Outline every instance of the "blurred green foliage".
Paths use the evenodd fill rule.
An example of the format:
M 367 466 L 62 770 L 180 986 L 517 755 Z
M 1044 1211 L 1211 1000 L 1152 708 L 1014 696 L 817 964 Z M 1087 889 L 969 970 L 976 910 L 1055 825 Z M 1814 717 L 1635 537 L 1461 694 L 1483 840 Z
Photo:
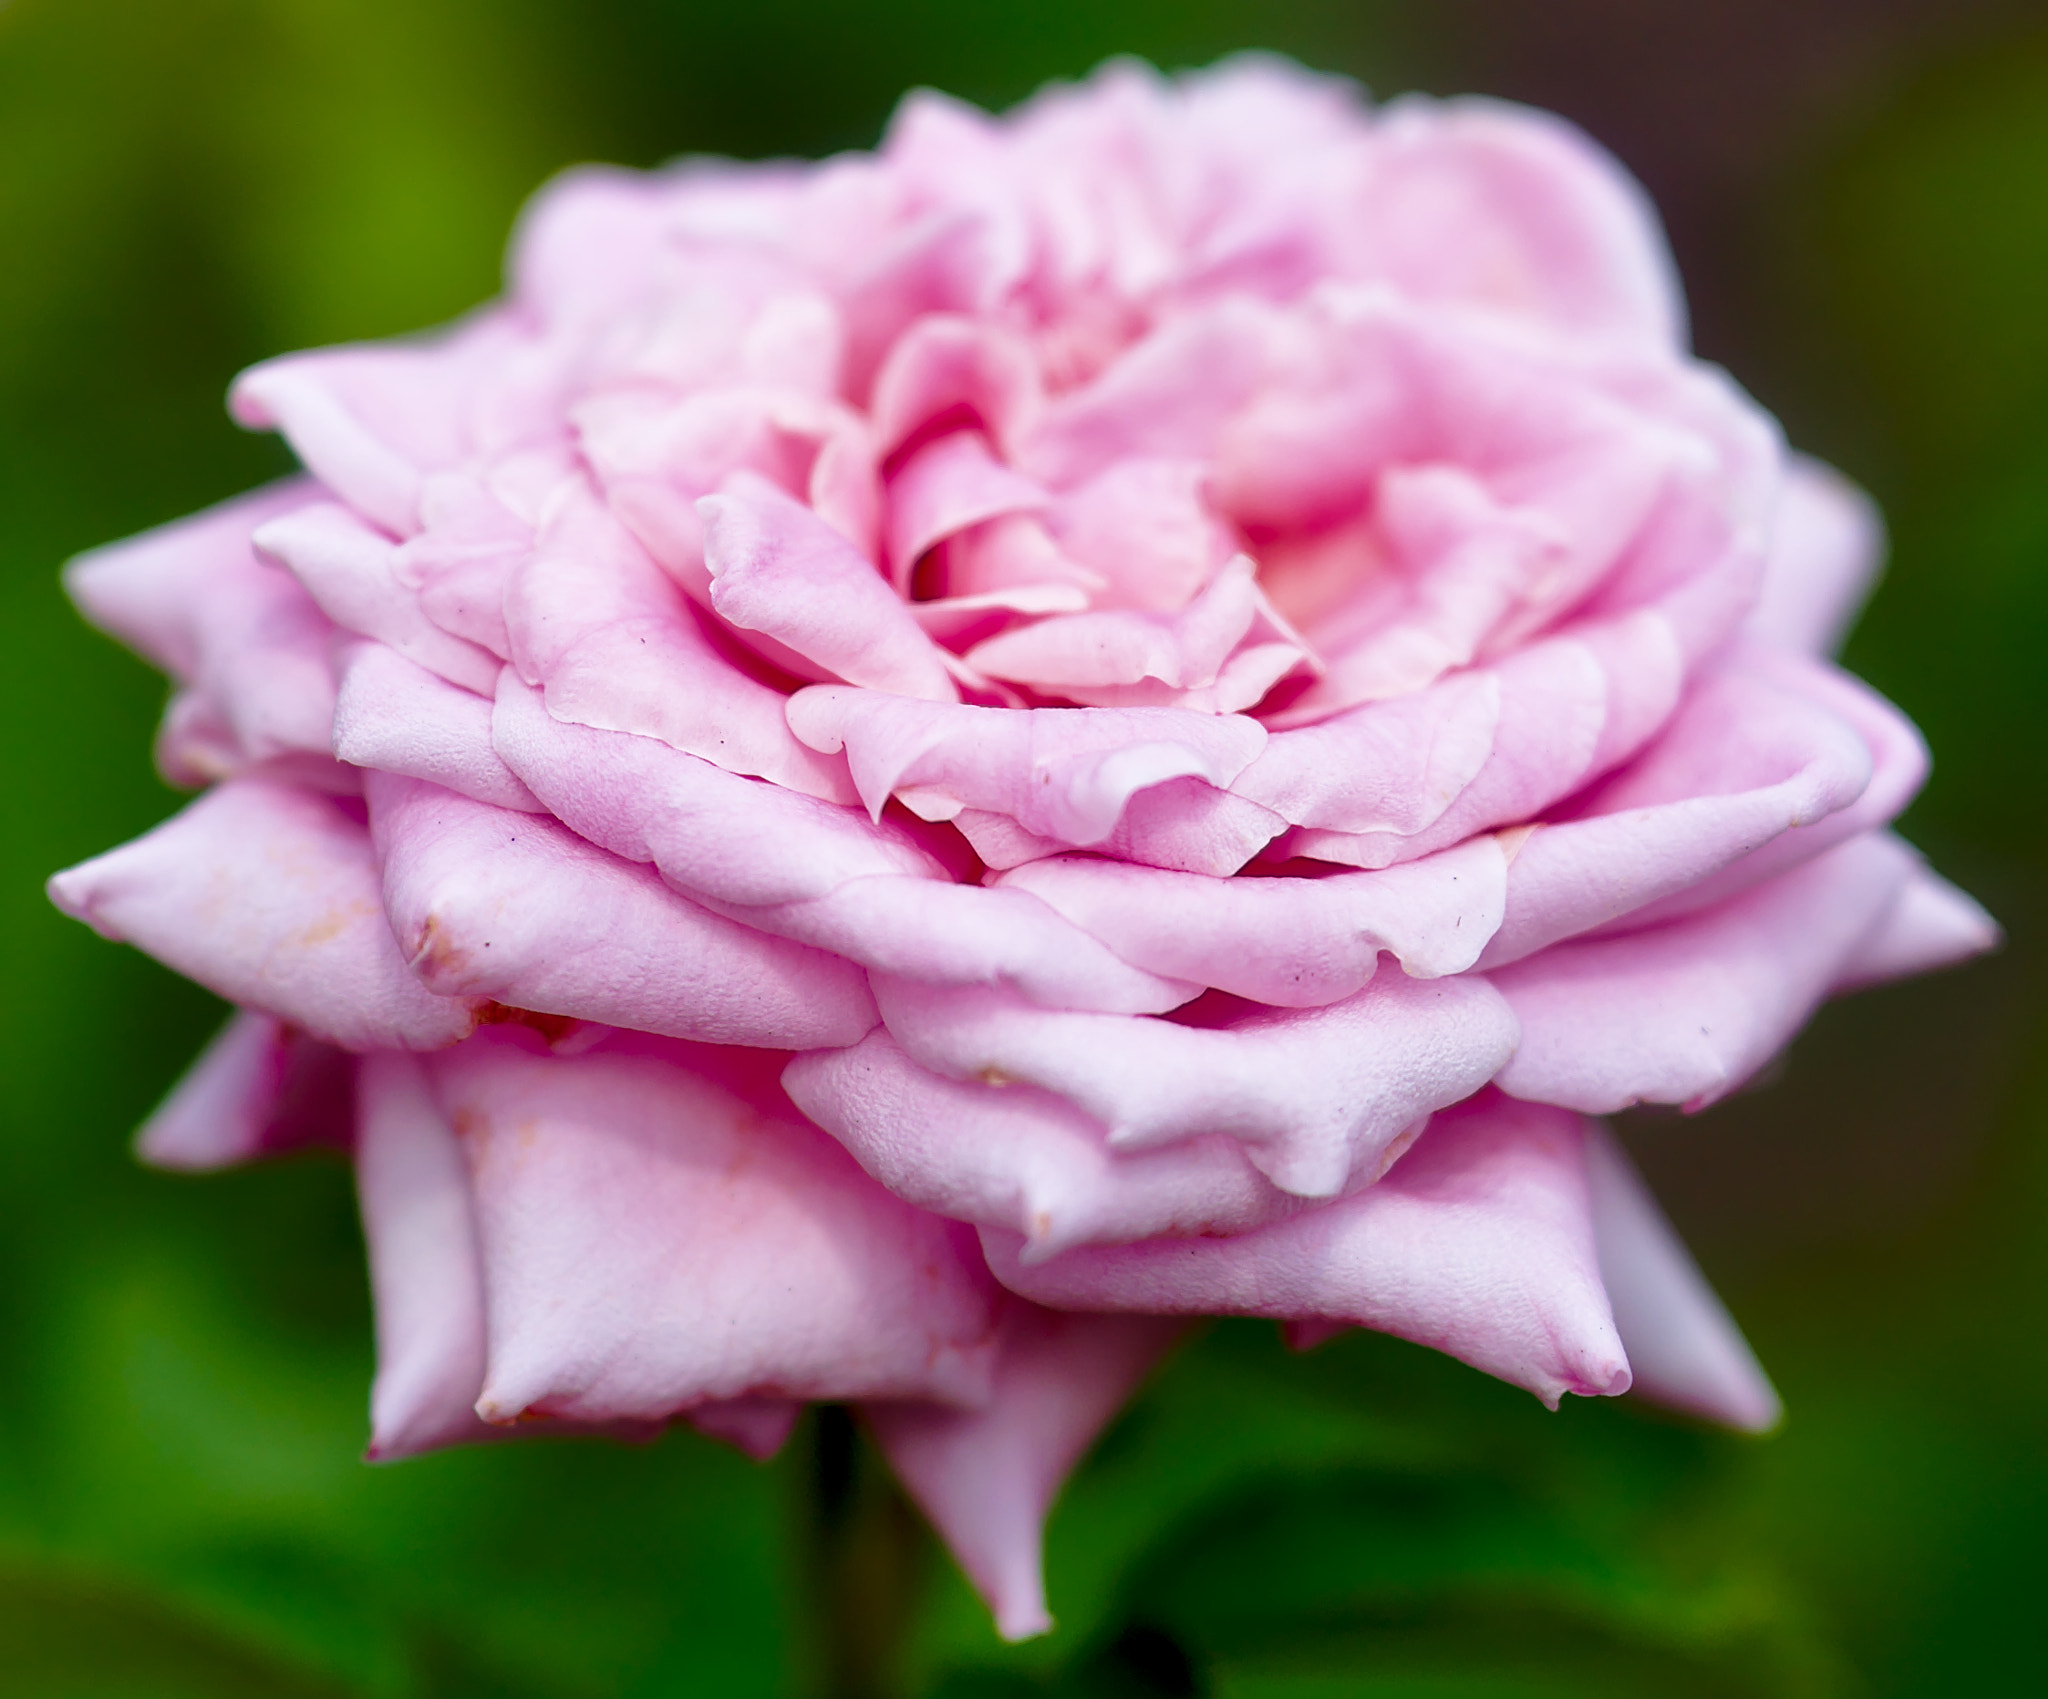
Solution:
M 46 1696 L 784 1694 L 816 1668 L 805 1444 L 765 1469 L 685 1434 L 641 1450 L 560 1442 L 493 1447 L 371 1470 L 358 1462 L 371 1359 L 361 1253 L 346 1172 L 315 1158 L 197 1181 L 137 1170 L 124 1139 L 220 1015 L 205 995 L 50 912 L 41 876 L 142 829 L 175 806 L 147 765 L 161 681 L 75 621 L 53 581 L 64 555 L 243 488 L 283 465 L 281 449 L 228 428 L 218 395 L 236 367 L 282 347 L 401 331 L 451 315 L 492 290 L 502 237 L 524 193 L 562 163 L 693 151 L 812 152 L 871 140 L 900 88 L 924 80 L 996 104 L 1125 49 L 1176 65 L 1259 44 L 1398 88 L 1422 66 L 1455 83 L 1459 44 L 1418 6 L 762 0 L 747 8 L 612 0 L 19 0 L 0 11 L 0 681 L 0 1108 L 0 1688 Z M 927 1545 L 897 1687 L 929 1696 L 1206 1694 L 1239 1699 L 1586 1694 L 1947 1694 L 2022 1690 L 2038 1667 L 2048 1485 L 2048 1183 L 2041 960 L 2048 693 L 2048 34 L 1935 60 L 1780 179 L 1744 264 L 1772 279 L 1782 360 L 1738 375 L 1877 492 L 1896 522 L 1896 563 L 1850 657 L 1930 730 L 1941 772 L 1908 829 L 1999 910 L 2014 939 L 1997 962 L 1828 1010 L 1778 1083 L 1693 1121 L 1643 1119 L 1630 1137 L 1780 1381 L 1793 1416 L 1779 1437 L 1739 1442 L 1616 1403 L 1542 1409 L 1444 1358 L 1361 1335 L 1294 1359 L 1263 1328 L 1226 1324 L 1181 1354 L 1095 1453 L 1052 1522 L 1054 1637 L 1005 1650 L 959 1577 Z

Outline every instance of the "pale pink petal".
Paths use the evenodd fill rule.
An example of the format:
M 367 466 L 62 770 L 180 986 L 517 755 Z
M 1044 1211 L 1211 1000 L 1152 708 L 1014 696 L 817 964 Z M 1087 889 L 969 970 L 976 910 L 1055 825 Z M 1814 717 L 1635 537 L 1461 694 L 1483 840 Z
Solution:
M 1017 1302 L 1006 1309 L 991 1401 L 980 1410 L 960 1411 L 933 1404 L 875 1403 L 863 1408 L 884 1456 L 993 1611 L 1000 1634 L 1013 1642 L 1046 1632 L 1053 1626 L 1044 1599 L 1041 1550 L 1044 1518 L 1073 1467 L 1186 1325 L 1176 1318 L 1064 1314 Z
M 942 989 L 881 975 L 874 980 L 877 999 L 891 1034 L 918 1063 L 958 1080 L 1020 1080 L 1066 1097 L 1104 1125 L 1112 1150 L 1140 1150 L 1217 1132 L 1239 1139 L 1254 1164 L 1282 1189 L 1301 1196 L 1330 1197 L 1382 1171 L 1423 1116 L 1479 1089 L 1514 1051 L 1516 1023 L 1488 983 L 1471 976 L 1424 982 L 1389 973 L 1344 1002 L 1309 1011 L 1253 1010 L 1221 1027 L 1204 1028 L 1158 1019 L 1033 1008 L 999 992 Z
M 1831 467 L 1797 455 L 1790 459 L 1765 566 L 1761 595 L 1744 628 L 1748 637 L 1815 655 L 1836 653 L 1877 577 L 1886 547 L 1882 518 L 1868 496 Z
M 991 1266 L 1006 1287 L 1058 1309 L 1191 1315 L 1244 1314 L 1289 1321 L 1316 1318 L 1389 1332 L 1438 1349 L 1531 1391 L 1553 1408 L 1565 1392 L 1607 1396 L 1627 1390 L 1630 1371 L 1600 1278 L 1586 1174 L 1583 1125 L 1574 1115 L 1488 1096 L 1442 1116 L 1380 1183 L 1257 1232 L 1229 1238 L 1175 1240 L 1077 1251 L 1026 1265 L 1016 1236 L 983 1232 Z
M 550 714 L 578 724 L 654 738 L 732 771 L 759 776 L 807 794 L 851 800 L 851 790 L 841 764 L 825 761 L 791 735 L 784 717 L 782 692 L 749 676 L 715 646 L 697 614 L 624 530 L 592 502 L 568 501 L 542 538 L 540 550 L 519 569 L 507 594 L 506 614 L 516 665 L 523 680 L 543 687 Z
M 578 1057 L 546 1056 L 509 1035 L 490 1032 L 436 1060 L 433 1075 L 444 1109 L 461 1133 L 473 1177 L 488 1312 L 489 1368 L 477 1409 L 490 1421 L 511 1422 L 529 1411 L 586 1420 L 657 1418 L 713 1400 L 914 1397 L 975 1404 L 988 1396 L 996 1303 L 967 1230 L 910 1208 L 873 1183 L 833 1141 L 798 1117 L 774 1083 L 773 1064 L 654 1040 L 618 1041 Z
M 657 740 L 562 721 L 508 669 L 501 679 L 493 723 L 494 747 L 556 817 L 584 838 L 629 861 L 655 863 L 672 885 L 690 894 L 744 906 L 798 902 L 825 895 L 851 879 L 898 874 L 925 882 L 945 877 L 942 868 L 904 832 L 890 823 L 874 825 L 861 812 L 734 773 Z
M 1792 1037 L 1883 921 L 1912 869 L 1912 855 L 1893 840 L 1867 834 L 1703 913 L 1618 937 L 1559 944 L 1490 976 L 1521 1022 L 1521 1045 L 1498 1077 L 1503 1088 L 1517 1096 L 1600 1114 L 1643 1100 L 1696 1106 L 1716 1100 L 1745 1081 Z
M 250 539 L 259 556 L 292 573 L 338 627 L 380 640 L 417 664 L 471 691 L 488 691 L 495 683 L 499 657 L 445 631 L 425 615 L 414 592 L 398 576 L 395 545 L 338 503 L 320 502 L 301 507 L 258 526 Z
M 417 1057 L 385 1050 L 365 1057 L 360 1066 L 355 1170 L 376 1309 L 377 1370 L 371 1393 L 371 1458 L 384 1461 L 487 1436 L 473 1409 L 484 1378 L 486 1345 L 482 1275 L 467 1174 L 462 1155 Z
M 159 742 L 159 766 L 175 784 L 198 785 L 260 763 L 292 762 L 295 776 L 313 777 L 328 755 L 335 686 L 329 653 L 332 625 L 289 575 L 259 560 L 250 546 L 250 533 L 265 521 L 318 497 L 317 488 L 296 478 L 259 490 L 186 520 L 77 557 L 65 569 L 66 590 L 89 620 L 154 661 L 187 688 L 174 702 Z
M 801 1109 L 842 1143 L 869 1174 L 905 1200 L 933 1213 L 1023 1235 L 1025 1261 L 1036 1261 L 1077 1245 L 1240 1233 L 1296 1213 L 1305 1202 L 1275 1188 L 1248 1160 L 1240 1143 L 1224 1134 L 1199 1136 L 1153 1150 L 1112 1151 L 1102 1126 L 1066 1100 L 1029 1084 L 954 1080 L 919 1067 L 886 1031 L 876 1031 L 851 1048 L 810 1052 L 794 1059 L 783 1074 L 784 1086 Z
M 1869 780 L 1840 806 L 1807 823 L 1796 824 L 1729 865 L 1642 908 L 1628 924 L 1643 925 L 1711 906 L 1849 839 L 1888 825 L 1918 792 L 1929 771 L 1929 753 L 1916 727 L 1868 686 L 1824 662 L 1761 646 L 1747 646 L 1731 655 L 1729 665 L 1765 691 L 1777 691 L 1785 716 L 1810 722 L 1821 715 L 1834 719 L 1863 750 L 1860 766 Z M 1751 729 L 1749 735 L 1766 742 L 1766 735 Z
M 210 1170 L 313 1144 L 346 1146 L 349 1136 L 353 1069 L 347 1055 L 259 1012 L 239 1010 L 156 1108 L 136 1135 L 136 1155 L 154 1167 L 179 1170 Z
M 1210 473 L 1200 461 L 1140 458 L 1119 461 L 1060 497 L 1049 512 L 1049 530 L 1069 557 L 1100 574 L 1107 584 L 1105 604 L 1160 613 L 1175 613 L 1191 600 L 1238 548 L 1234 538 L 1216 517 L 1206 497 Z
M 229 1001 L 267 1013 L 344 1049 L 429 1049 L 456 1042 L 476 1023 L 470 1002 L 433 995 L 410 974 L 385 919 L 369 831 L 329 798 L 253 778 L 223 783 L 145 836 L 51 878 L 49 892 L 57 906 L 111 938 L 135 945 Z
M 1706 881 L 1784 834 L 1805 832 L 1850 808 L 1866 791 L 1873 771 L 1871 750 L 1852 724 L 1825 703 L 1749 667 L 1722 669 L 1696 685 L 1663 733 L 1641 757 L 1591 793 L 1568 822 L 1540 827 L 1520 844 L 1508 875 L 1506 920 L 1483 960 L 1488 969 L 1519 959 L 1547 946 L 1668 899 L 1712 901 Z M 1750 883 L 1774 870 L 1761 866 Z M 1829 847 L 1824 839 L 1808 855 Z
M 1577 128 L 1544 112 L 1473 98 L 1441 103 L 1412 95 L 1392 104 L 1380 119 L 1366 204 L 1353 213 L 1371 273 L 1418 297 L 1483 305 L 1598 338 L 1630 338 L 1665 347 L 1677 347 L 1685 335 L 1683 299 L 1653 208 L 1633 178 Z
M 845 750 L 856 787 L 875 816 L 891 793 L 906 786 L 944 794 L 959 806 L 1007 814 L 1027 831 L 1077 846 L 1097 844 L 1111 833 L 1128 802 L 1143 789 L 1188 776 L 1224 789 L 1250 764 L 1266 741 L 1263 727 L 1243 716 L 1208 716 L 1170 708 L 1005 710 L 928 703 L 871 692 L 819 686 L 789 699 L 789 722 L 803 742 L 825 754 Z
M 995 326 L 937 312 L 920 320 L 895 342 L 875 380 L 869 411 L 878 452 L 887 456 L 928 423 L 960 413 L 974 419 L 1000 445 L 1008 444 L 1032 421 L 1039 404 L 1038 373 L 1027 349 L 1015 338 Z
M 897 589 L 908 592 L 916 562 L 928 549 L 958 532 L 1005 514 L 1037 511 L 1046 504 L 1046 492 L 996 460 L 980 432 L 956 431 L 939 437 L 913 452 L 889 481 L 888 558 Z
M 1892 907 L 1840 969 L 1833 990 L 1850 989 L 1939 969 L 1996 948 L 2003 939 L 1998 925 L 1977 902 L 1916 860 Z
M 842 536 L 810 510 L 757 478 L 733 477 L 721 495 L 706 497 L 697 504 L 705 529 L 705 560 L 712 577 L 711 600 L 719 615 L 730 624 L 769 635 L 850 684 L 943 702 L 958 700 L 935 647 L 879 572 Z
M 1213 878 L 1074 856 L 1029 862 L 1002 876 L 1001 885 L 1030 891 L 1136 966 L 1280 1007 L 1314 1007 L 1352 996 L 1372 978 L 1380 951 L 1390 951 L 1412 977 L 1435 978 L 1469 969 L 1501 922 L 1508 877 L 1507 860 L 1494 837 L 1482 837 L 1428 858 L 1383 870 L 1320 877 Z
M 1633 1375 L 1632 1391 L 1646 1398 L 1744 1431 L 1763 1432 L 1775 1426 L 1782 1412 L 1780 1402 L 1743 1336 L 1704 1278 L 1620 1144 L 1601 1126 L 1587 1128 L 1586 1163 L 1602 1277 Z
M 1197 987 L 1132 966 L 1029 893 L 897 875 L 877 875 L 849 880 L 822 897 L 773 905 L 750 906 L 714 901 L 712 905 L 753 927 L 809 944 L 859 963 L 871 971 L 898 975 L 939 989 L 998 988 L 1043 1008 L 1152 1013 L 1173 1008 L 1195 995 Z
M 425 780 L 493 806 L 534 813 L 546 810 L 497 754 L 492 743 L 493 698 L 454 686 L 379 643 L 362 643 L 347 651 L 334 713 L 334 752 L 338 759 L 359 766 Z
M 650 868 L 610 855 L 552 820 L 491 807 L 419 781 L 376 773 L 368 788 L 372 833 L 383 868 L 383 897 L 399 944 L 415 974 L 442 995 L 489 998 L 510 1006 L 712 1043 L 799 1048 L 853 1043 L 877 1020 L 861 970 L 844 960 L 758 932 L 677 895 Z

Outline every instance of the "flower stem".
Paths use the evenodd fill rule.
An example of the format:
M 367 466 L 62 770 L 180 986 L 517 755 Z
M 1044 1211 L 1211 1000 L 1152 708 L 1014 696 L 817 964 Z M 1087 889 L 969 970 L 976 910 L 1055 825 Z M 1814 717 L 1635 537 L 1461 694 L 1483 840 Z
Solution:
M 931 1551 L 924 1524 L 844 1405 L 818 1406 L 811 1420 L 806 1564 L 813 1659 L 810 1690 L 819 1699 L 898 1699 L 905 1690 L 904 1648 Z

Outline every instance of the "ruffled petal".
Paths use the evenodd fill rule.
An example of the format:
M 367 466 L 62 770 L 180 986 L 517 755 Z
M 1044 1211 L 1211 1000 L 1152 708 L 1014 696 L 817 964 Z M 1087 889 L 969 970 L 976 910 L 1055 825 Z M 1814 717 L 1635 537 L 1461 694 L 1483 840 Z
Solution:
M 1064 1314 L 1013 1301 L 1005 1310 L 992 1394 L 982 1409 L 964 1411 L 933 1404 L 879 1403 L 863 1409 L 885 1458 L 993 1610 L 1001 1636 L 1014 1642 L 1051 1630 L 1042 1580 L 1043 1521 L 1067 1476 L 1101 1431 L 1185 1327 L 1177 1318 Z
M 710 598 L 720 616 L 734 626 L 764 633 L 850 684 L 941 702 L 957 701 L 957 694 L 936 649 L 890 586 L 847 540 L 809 509 L 757 478 L 734 477 L 721 495 L 704 497 L 697 505 L 705 528 L 705 559 L 712 578 Z
M 356 1145 L 356 1174 L 375 1304 L 378 1367 L 371 1391 L 371 1459 L 389 1460 L 489 1435 L 473 1409 L 484 1379 L 486 1346 L 482 1273 L 467 1175 L 461 1151 L 433 1095 L 425 1070 L 416 1057 L 387 1050 L 362 1059 Z
M 256 778 L 224 782 L 144 837 L 52 877 L 48 891 L 58 907 L 109 937 L 138 947 L 231 1002 L 262 1011 L 344 1049 L 431 1049 L 456 1042 L 474 1027 L 477 1012 L 468 1000 L 434 995 L 410 974 L 383 914 L 378 869 L 367 830 L 331 799 Z
M 928 818 L 949 817 L 936 803 L 1008 815 L 1027 832 L 1078 847 L 1097 845 L 1110 835 L 1131 799 L 1143 790 L 1185 777 L 1225 789 L 1259 753 L 1267 735 L 1257 722 L 1241 716 L 1208 716 L 1171 708 L 1007 710 L 927 703 L 876 693 L 821 686 L 790 698 L 789 723 L 808 746 L 828 754 L 844 750 L 861 798 L 877 818 L 889 795 L 907 789 L 921 793 L 920 811 Z
M 489 1366 L 478 1409 L 489 1421 L 512 1422 L 529 1411 L 586 1420 L 663 1417 L 713 1400 L 906 1397 L 975 1404 L 989 1396 L 996 1300 L 967 1230 L 912 1209 L 871 1182 L 833 1141 L 796 1115 L 761 1065 L 735 1053 L 619 1039 L 579 1057 L 542 1055 L 511 1034 L 488 1033 L 434 1061 L 434 1080 L 444 1109 L 463 1140 L 472 1172 L 488 1314 Z
M 1782 1414 L 1779 1399 L 1735 1323 L 1708 1284 L 1618 1142 L 1603 1127 L 1588 1128 L 1586 1158 L 1601 1273 L 1633 1375 L 1632 1390 L 1646 1398 L 1745 1431 L 1762 1432 L 1774 1427 Z
M 953 1080 L 919 1066 L 885 1030 L 848 1049 L 815 1051 L 792 1060 L 782 1082 L 800 1108 L 848 1149 L 870 1175 L 911 1204 L 950 1218 L 1020 1234 L 1027 1263 L 1079 1245 L 1239 1233 L 1282 1219 L 1306 1206 L 1259 1174 L 1236 1139 L 1221 1134 L 1192 1137 L 1157 1149 L 1112 1150 L 1102 1125 L 1060 1096 L 1026 1084 Z
M 1488 982 L 1468 976 L 1425 982 L 1384 974 L 1351 999 L 1313 1011 L 1255 1011 L 1214 1029 L 1161 1020 L 1036 1009 L 995 991 L 970 994 L 885 976 L 875 978 L 876 996 L 891 1035 L 920 1064 L 958 1080 L 1020 1081 L 1053 1091 L 1086 1111 L 1107 1129 L 1109 1145 L 1120 1154 L 1220 1132 L 1240 1140 L 1253 1163 L 1282 1189 L 1304 1197 L 1331 1197 L 1384 1171 L 1424 1116 L 1479 1089 L 1514 1052 L 1515 1020 Z
M 1884 920 L 1913 869 L 1913 856 L 1893 839 L 1872 835 L 1857 838 L 1704 913 L 1622 936 L 1560 944 L 1490 976 L 1521 1022 L 1522 1042 L 1498 1082 L 1516 1096 L 1601 1114 L 1641 1101 L 1704 1106 L 1738 1087 L 1793 1036 Z
M 1437 978 L 1469 969 L 1501 923 L 1510 872 L 1500 842 L 1490 835 L 1397 868 L 1324 877 L 1215 878 L 1072 855 L 1027 863 L 1003 875 L 1000 885 L 1029 891 L 1133 964 L 1170 978 L 1193 982 L 1278 1007 L 1318 1007 L 1354 995 L 1373 977 L 1380 951 L 1392 953 L 1411 977 Z
M 1265 1229 L 1231 1238 L 1158 1241 L 1113 1248 L 1086 1248 L 1028 1265 L 1016 1236 L 984 1231 L 990 1265 L 1005 1285 L 1034 1301 L 1060 1309 L 1191 1315 L 1244 1314 L 1295 1322 L 1310 1318 L 1373 1328 L 1431 1346 L 1531 1391 L 1553 1408 L 1565 1392 L 1606 1396 L 1627 1390 L 1631 1374 L 1600 1278 L 1586 1172 L 1584 1130 L 1577 1116 L 1489 1096 L 1442 1116 L 1380 1183 Z
M 501 678 L 493 722 L 494 748 L 553 815 L 586 839 L 629 861 L 653 862 L 673 885 L 690 894 L 744 906 L 798 902 L 824 895 L 852 879 L 885 874 L 937 881 L 944 871 L 899 828 L 872 824 L 857 811 L 740 775 L 653 738 L 594 728 L 556 717 L 508 668 Z
M 1870 497 L 1829 466 L 1801 455 L 1789 460 L 1758 601 L 1744 626 L 1747 637 L 1817 656 L 1836 653 L 1879 574 L 1886 544 L 1882 519 Z
M 650 868 L 614 857 L 553 821 L 491 807 L 418 781 L 377 773 L 367 788 L 373 837 L 383 866 L 383 892 L 393 931 L 411 967 L 431 989 L 448 996 L 486 997 L 515 1007 L 711 1043 L 800 1048 L 853 1043 L 878 1021 L 862 972 L 850 962 L 754 930 L 677 895 Z
M 347 650 L 334 712 L 333 735 L 336 758 L 354 765 L 423 780 L 492 806 L 530 813 L 545 813 L 544 807 L 492 747 L 492 697 L 457 687 L 379 643 L 362 643 Z
M 137 1132 L 136 1154 L 154 1167 L 177 1170 L 211 1170 L 310 1145 L 347 1146 L 350 1130 L 354 1072 L 347 1054 L 256 1011 L 238 1010 Z
M 293 574 L 336 626 L 382 642 L 419 666 L 469 690 L 483 694 L 493 688 L 500 662 L 496 655 L 449 633 L 427 617 L 414 590 L 400 579 L 395 545 L 348 509 L 330 502 L 315 502 L 262 523 L 250 538 L 258 555 Z
M 336 687 L 329 655 L 333 626 L 292 577 L 257 558 L 249 540 L 255 527 L 318 496 L 317 487 L 296 479 L 267 487 L 188 519 L 77 557 L 65 569 L 66 589 L 88 620 L 148 657 L 184 686 L 168 713 L 159 743 L 159 766 L 174 784 L 200 785 L 259 764 L 291 767 L 291 776 L 318 782 L 328 759 Z

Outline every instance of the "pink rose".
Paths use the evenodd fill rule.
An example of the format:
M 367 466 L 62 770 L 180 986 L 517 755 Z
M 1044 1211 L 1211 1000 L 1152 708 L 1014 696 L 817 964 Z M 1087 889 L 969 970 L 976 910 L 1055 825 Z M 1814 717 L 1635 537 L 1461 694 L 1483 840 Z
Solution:
M 161 828 L 51 881 L 57 903 L 242 1007 L 141 1135 L 151 1161 L 202 1168 L 321 1139 L 354 1147 L 379 1314 L 372 1454 L 393 1457 L 528 1420 L 632 1432 L 679 1418 L 765 1456 L 809 1399 L 852 1401 L 1012 1636 L 1043 1628 L 1038 1526 L 1065 1473 L 1190 1316 L 1270 1316 L 1303 1343 L 1356 1324 L 1431 1344 L 1539 1395 L 1639 1393 L 1745 1428 L 1775 1420 L 1771 1387 L 1596 1115 L 1639 1101 L 1704 1105 L 1748 1079 L 1830 993 L 1981 950 L 1991 923 L 1886 829 L 1925 775 L 1915 728 L 1825 658 L 1861 596 L 1880 542 L 1870 505 L 1828 470 L 1786 457 L 1771 419 L 1685 347 L 1681 304 L 1649 208 L 1616 166 L 1560 121 L 1483 101 L 1362 107 L 1348 87 L 1255 59 L 1173 83 L 1124 64 L 997 120 L 928 94 L 907 101 L 880 152 L 821 162 L 570 173 L 528 211 L 504 299 L 430 340 L 289 356 L 243 374 L 234 415 L 287 436 L 307 474 L 73 564 L 68 585 L 86 615 L 174 675 L 159 761 L 204 794 Z

